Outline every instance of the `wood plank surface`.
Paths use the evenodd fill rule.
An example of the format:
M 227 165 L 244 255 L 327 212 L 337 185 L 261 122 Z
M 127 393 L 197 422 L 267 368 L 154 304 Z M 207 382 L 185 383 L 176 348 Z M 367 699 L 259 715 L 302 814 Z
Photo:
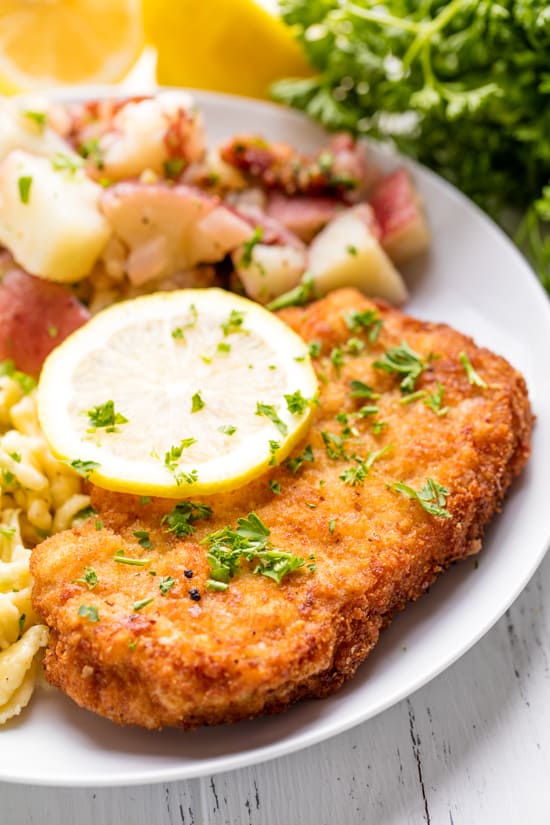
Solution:
M 550 818 L 550 555 L 510 610 L 476 646 L 439 677 L 407 699 L 363 725 L 307 750 L 261 765 L 189 782 L 121 789 L 67 790 L 0 784 L 0 825 L 205 825 L 431 825 L 548 825 Z

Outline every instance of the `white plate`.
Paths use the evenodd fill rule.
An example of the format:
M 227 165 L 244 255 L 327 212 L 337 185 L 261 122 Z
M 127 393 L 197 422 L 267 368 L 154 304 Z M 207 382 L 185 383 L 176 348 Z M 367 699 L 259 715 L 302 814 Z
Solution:
M 189 733 L 170 730 L 159 733 L 119 728 L 86 711 L 52 689 L 40 689 L 23 715 L 0 731 L 0 779 L 33 784 L 68 786 L 113 786 L 183 779 L 241 767 L 286 754 L 324 740 L 381 712 L 437 675 L 471 647 L 499 618 L 523 588 L 541 560 L 550 541 L 547 462 L 550 455 L 550 380 L 548 370 L 550 343 L 550 302 L 522 257 L 494 224 L 452 187 L 424 168 L 409 164 L 424 197 L 433 234 L 432 253 L 407 273 L 413 298 L 406 309 L 420 317 L 450 323 L 507 358 L 524 373 L 538 419 L 529 466 L 508 497 L 504 510 L 489 528 L 477 570 L 472 559 L 452 568 L 431 589 L 431 593 L 397 617 L 357 675 L 337 695 L 323 701 L 303 701 L 281 716 Z M 307 151 L 323 144 L 324 133 L 297 114 L 270 105 L 212 94 L 196 93 L 213 141 L 237 132 L 254 131 L 273 139 L 287 140 Z M 389 169 L 398 161 L 375 149 L 372 158 Z

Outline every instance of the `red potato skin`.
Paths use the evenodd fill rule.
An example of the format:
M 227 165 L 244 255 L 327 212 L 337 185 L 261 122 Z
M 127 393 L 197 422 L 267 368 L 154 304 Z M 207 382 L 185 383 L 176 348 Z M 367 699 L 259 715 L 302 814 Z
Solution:
M 380 244 L 395 263 L 401 263 L 424 251 L 429 243 L 429 232 L 418 195 L 408 172 L 404 168 L 399 168 L 379 181 L 369 195 L 369 201 L 380 229 Z
M 8 270 L 0 284 L 0 361 L 12 359 L 20 370 L 37 378 L 46 356 L 73 332 L 89 320 L 90 314 L 86 308 L 75 299 L 65 287 L 30 275 L 18 268 Z

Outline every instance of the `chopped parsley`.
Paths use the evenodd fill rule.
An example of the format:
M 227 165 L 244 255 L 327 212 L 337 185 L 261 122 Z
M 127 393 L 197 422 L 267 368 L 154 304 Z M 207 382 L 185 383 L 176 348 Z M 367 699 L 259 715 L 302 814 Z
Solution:
M 83 166 L 83 162 L 80 158 L 67 155 L 63 153 L 57 152 L 52 159 L 52 166 L 55 171 L 66 171 L 73 175 Z
M 304 306 L 316 297 L 316 291 L 313 274 L 305 272 L 299 285 L 293 289 L 277 297 L 267 305 L 267 310 L 274 311 L 293 306 Z
M 198 476 L 196 469 L 189 474 L 182 471 L 178 466 L 178 462 L 181 457 L 184 450 L 196 443 L 196 439 L 192 438 L 182 439 L 179 445 L 174 445 L 165 453 L 164 462 L 165 466 L 172 472 L 178 486 L 184 481 L 187 481 L 188 476 L 194 473 Z
M 232 436 L 237 430 L 237 426 L 236 428 L 234 425 L 223 425 L 218 428 L 218 431 L 226 435 Z
M 314 454 L 311 445 L 308 444 L 302 453 L 297 456 L 285 460 L 284 465 L 290 470 L 292 474 L 296 474 L 305 462 L 314 463 Z
M 153 545 L 150 539 L 150 533 L 144 530 L 137 530 L 132 533 L 138 540 L 140 546 L 146 549 L 152 549 Z
M 45 112 L 28 110 L 24 112 L 24 116 L 36 124 L 39 128 L 40 132 L 44 131 L 47 121 L 47 115 Z
M 230 344 L 226 342 L 222 341 L 218 343 L 217 348 L 217 352 L 219 353 L 226 354 L 230 352 L 231 350 L 231 344 Z
M 325 431 L 321 431 L 321 436 L 327 453 L 330 458 L 334 460 L 341 459 L 345 459 L 349 458 L 345 450 L 344 440 L 340 435 Z
M 88 480 L 93 472 L 101 466 L 98 462 L 76 459 L 68 463 L 70 467 L 81 476 Z
M 23 204 L 28 204 L 30 199 L 30 193 L 33 180 L 32 176 L 22 176 L 18 178 L 18 185 L 19 195 L 20 199 Z
M 376 342 L 378 338 L 383 325 L 383 321 L 376 310 L 369 310 L 362 311 L 354 310 L 345 314 L 344 319 L 348 328 L 355 333 L 366 332 L 368 341 L 372 344 Z
M 345 347 L 345 352 L 355 357 L 359 356 L 364 349 L 365 345 L 364 341 L 358 338 L 352 337 L 347 340 Z
M 329 532 L 332 534 L 330 535 L 334 534 L 336 523 L 334 519 L 333 519 L 329 521 Z
M 358 380 L 352 380 L 350 383 L 351 390 L 350 394 L 350 398 L 358 398 L 372 400 L 378 399 L 381 396 L 373 390 L 370 386 L 363 382 Z
M 22 457 L 21 453 L 15 452 L 12 452 L 7 454 L 15 463 L 21 463 Z
M 167 525 L 167 531 L 174 533 L 176 537 L 181 538 L 195 532 L 194 523 L 201 519 L 208 520 L 212 514 L 212 508 L 207 505 L 190 501 L 182 501 L 177 503 L 171 512 L 163 516 L 161 520 L 161 525 Z
M 277 463 L 276 455 L 280 447 L 280 442 L 273 440 L 269 440 L 269 446 L 271 457 L 269 464 L 269 466 L 275 466 Z
M 120 550 L 113 556 L 113 560 L 118 563 L 123 564 L 130 566 L 144 566 L 150 563 L 151 559 L 147 558 L 141 558 L 141 559 L 130 557 L 126 557 L 123 550 Z
M 442 406 L 444 393 L 444 387 L 438 380 L 436 383 L 436 389 L 434 392 L 427 394 L 427 397 L 423 400 L 423 404 L 434 412 L 439 416 L 445 416 L 449 410 L 449 406 Z
M 116 425 L 127 423 L 128 419 L 123 415 L 115 411 L 114 401 L 110 400 L 102 404 L 91 408 L 86 413 L 94 430 L 104 427 L 106 432 L 110 433 L 119 431 Z
M 165 178 L 173 179 L 177 179 L 180 175 L 184 167 L 185 163 L 184 159 L 180 157 L 173 157 L 165 160 L 163 164 L 163 170 Z
M 96 520 L 94 524 L 95 530 L 98 531 L 102 530 L 104 525 L 102 520 Z
M 402 340 L 399 347 L 388 348 L 381 358 L 373 362 L 373 367 L 390 374 L 403 375 L 400 385 L 401 392 L 410 393 L 414 391 L 416 382 L 426 367 L 426 364 L 419 355 L 410 348 L 406 341 Z
M 357 247 L 356 247 L 352 245 L 347 245 L 346 250 L 350 256 L 357 256 L 358 252 Z
M 148 597 L 135 602 L 133 605 L 133 611 L 136 612 L 142 609 L 154 601 L 154 597 Z
M 213 579 L 208 579 L 206 582 L 206 589 L 210 591 L 215 591 L 222 592 L 228 589 L 229 585 L 226 583 L 221 581 L 217 581 Z
M 36 382 L 33 377 L 16 369 L 14 361 L 10 359 L 0 362 L 0 376 L 6 376 L 17 382 L 25 394 L 29 394 L 36 386 Z
M 25 624 L 26 620 L 26 615 L 27 614 L 23 613 L 19 615 L 18 624 L 18 640 L 20 639 L 23 634 Z
M 402 482 L 397 482 L 388 486 L 390 489 L 418 502 L 429 514 L 446 518 L 452 518 L 451 514 L 445 507 L 447 496 L 450 494 L 448 489 L 431 478 L 428 478 L 422 488 L 418 491 L 416 491 L 408 485 Z
M 339 375 L 341 368 L 345 363 L 345 361 L 342 349 L 340 346 L 336 346 L 331 350 L 329 358 L 332 364 L 335 368 L 337 375 Z
M 293 393 L 284 395 L 288 410 L 294 415 L 301 415 L 311 403 L 309 400 L 304 398 L 300 390 L 298 390 Z
M 261 403 L 262 402 L 257 402 L 256 411 L 255 415 L 264 416 L 270 419 L 282 435 L 286 435 L 288 431 L 288 426 L 280 419 L 274 406 Z
M 269 485 L 271 492 L 277 495 L 280 495 L 282 491 L 281 486 L 279 482 L 273 479 L 269 480 Z
M 167 594 L 174 586 L 176 584 L 176 580 L 172 576 L 168 575 L 163 577 L 159 581 L 159 590 L 163 596 Z
M 472 365 L 470 360 L 465 352 L 461 352 L 459 355 L 459 359 L 464 368 L 470 384 L 482 388 L 487 388 L 487 383 L 481 378 Z
M 53 325 L 49 325 L 47 329 L 48 335 L 52 338 L 56 338 L 58 335 L 58 329 L 57 327 Z
M 73 516 L 72 523 L 74 526 L 78 526 L 95 515 L 97 515 L 97 511 L 92 505 L 88 505 L 80 510 Z
M 80 605 L 77 612 L 79 616 L 87 618 L 90 622 L 94 623 L 99 622 L 99 615 L 97 607 L 88 605 Z
M 317 358 L 320 354 L 322 349 L 322 345 L 320 341 L 314 340 L 309 343 L 308 347 L 309 355 L 313 358 Z
M 145 495 L 140 497 L 139 502 L 140 505 L 143 506 L 151 503 L 151 496 L 150 496 Z
M 8 526 L 0 524 L 0 536 L 2 536 L 6 538 L 13 538 L 13 537 L 16 533 L 16 529 L 13 527 Z
M 259 243 L 260 243 L 263 237 L 263 228 L 260 226 L 256 226 L 251 237 L 243 243 L 242 247 L 243 251 L 238 264 L 243 268 L 247 268 L 252 264 L 254 247 Z
M 371 468 L 376 461 L 391 448 L 391 445 L 387 445 L 378 451 L 370 452 L 365 459 L 355 454 L 351 457 L 356 462 L 357 466 L 351 466 L 344 471 L 339 477 L 345 483 L 355 487 L 358 484 L 363 484 Z
M 236 531 L 229 526 L 208 535 L 202 543 L 208 545 L 207 559 L 209 564 L 212 580 L 227 584 L 234 575 L 239 572 L 241 559 L 250 562 L 256 562 L 253 573 L 265 576 L 280 584 L 284 577 L 305 565 L 305 560 L 287 552 L 277 550 L 270 541 L 270 531 L 256 513 L 252 512 L 245 518 L 238 518 Z
M 100 141 L 98 137 L 93 137 L 83 142 L 78 149 L 79 154 L 84 158 L 91 160 L 94 163 L 98 170 L 102 170 L 104 166 L 103 152 L 100 146 Z
M 98 578 L 96 572 L 93 567 L 86 566 L 84 570 L 83 576 L 75 581 L 78 583 L 85 584 L 88 588 L 90 590 L 94 589 L 98 582 Z
M 174 340 L 181 340 L 185 341 L 185 335 L 182 327 L 176 327 L 171 331 L 171 335 Z
M 243 327 L 245 316 L 245 312 L 240 312 L 232 309 L 227 320 L 220 325 L 225 337 L 231 334 L 242 333 L 248 332 Z
M 205 407 L 205 403 L 201 396 L 200 390 L 193 394 L 191 401 L 192 402 L 191 407 L 191 413 L 195 413 L 199 411 Z

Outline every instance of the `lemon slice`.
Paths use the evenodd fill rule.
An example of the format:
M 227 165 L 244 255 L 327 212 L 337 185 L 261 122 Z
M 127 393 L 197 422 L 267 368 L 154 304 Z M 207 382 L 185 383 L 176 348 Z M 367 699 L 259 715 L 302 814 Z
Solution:
M 3 0 L 0 4 L 0 92 L 11 93 L 68 83 L 92 84 L 119 80 L 136 60 L 142 48 L 142 32 L 139 0 L 40 0 L 33 2 L 18 0 Z
M 190 289 L 167 293 L 159 293 L 116 304 L 95 316 L 50 354 L 43 368 L 38 391 L 39 419 L 52 451 L 100 486 L 116 491 L 172 497 L 206 494 L 238 488 L 264 472 L 271 465 L 282 461 L 306 431 L 318 385 L 304 341 L 273 314 L 251 301 L 219 289 Z
M 158 53 L 157 70 L 158 82 L 165 85 L 180 85 L 263 98 L 268 97 L 270 84 L 281 77 L 296 76 L 311 76 L 313 70 L 308 64 L 300 47 L 294 39 L 290 29 L 277 17 L 252 0 L 144 0 L 143 9 L 145 33 L 149 42 L 156 47 Z

